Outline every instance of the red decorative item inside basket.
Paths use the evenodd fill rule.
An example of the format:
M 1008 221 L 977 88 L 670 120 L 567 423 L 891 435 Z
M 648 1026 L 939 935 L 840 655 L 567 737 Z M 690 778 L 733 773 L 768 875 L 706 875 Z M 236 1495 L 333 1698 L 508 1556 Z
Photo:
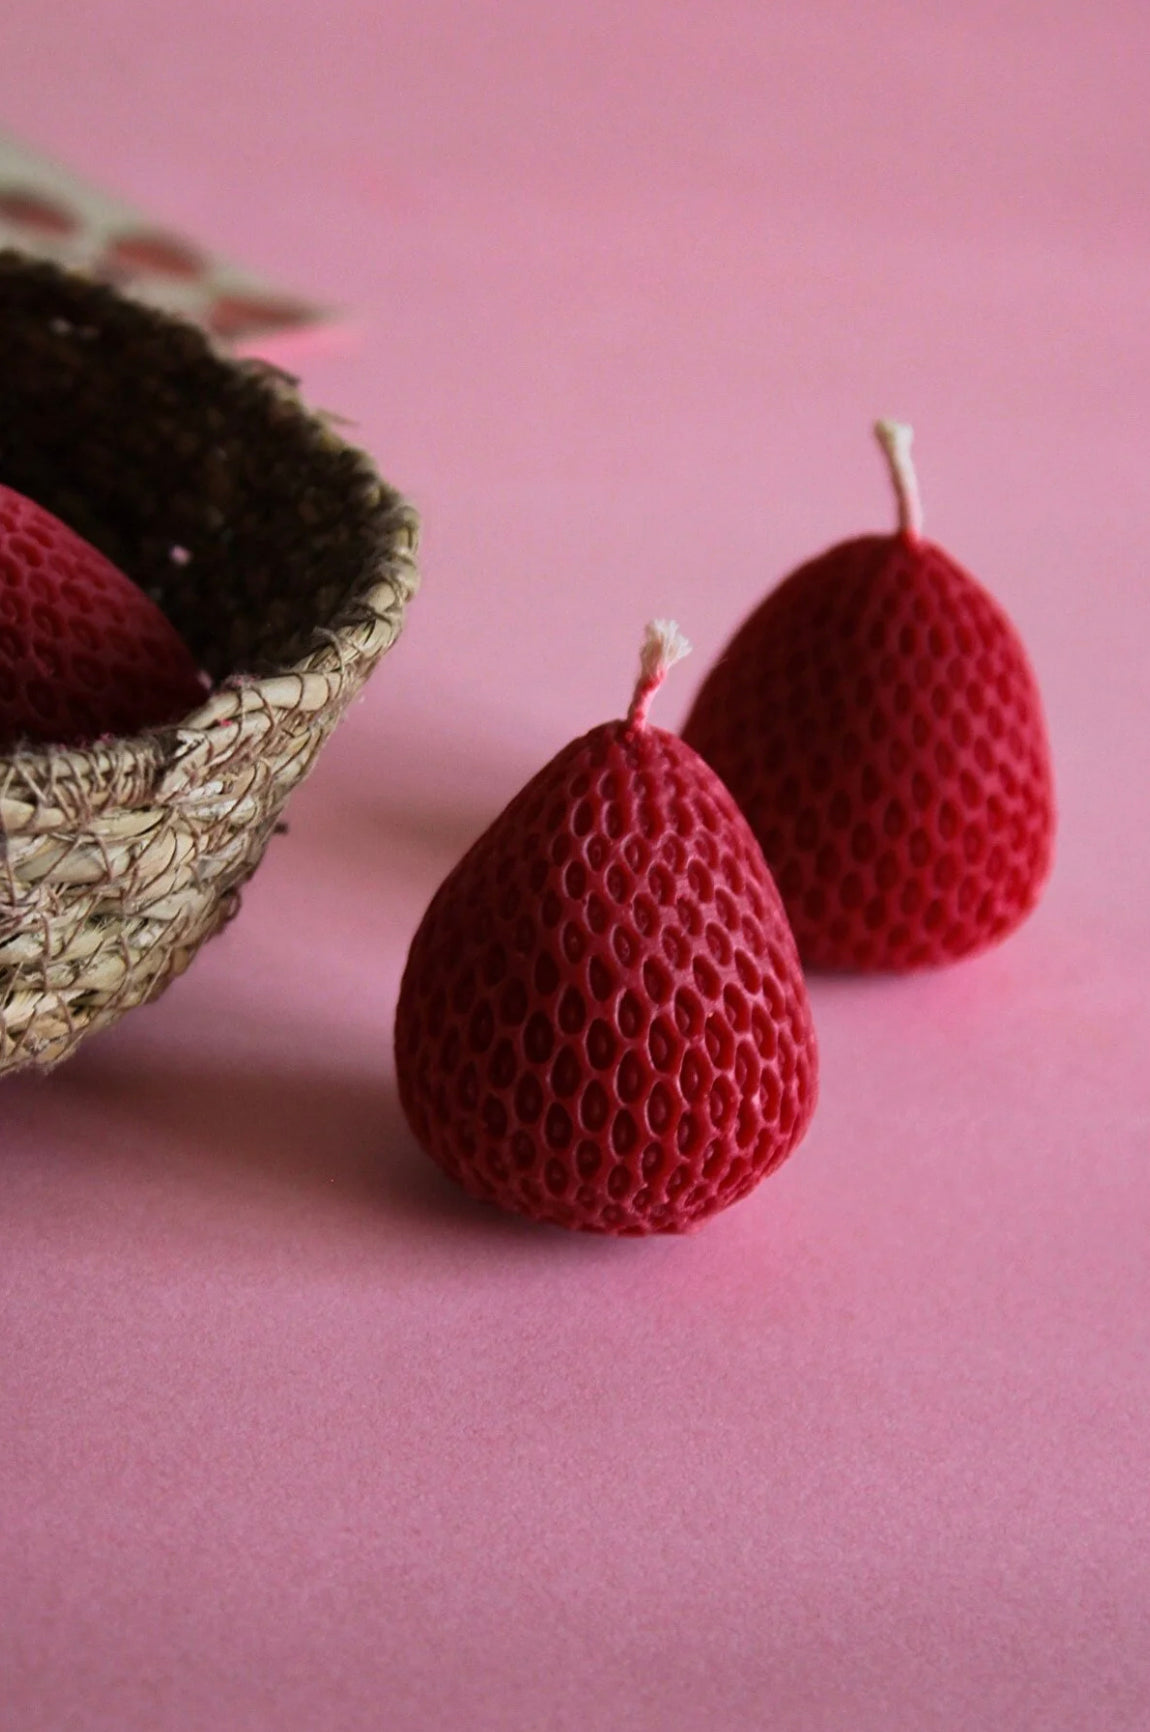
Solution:
M 80 745 L 108 735 L 127 735 L 178 720 L 204 702 L 207 686 L 186 643 L 156 605 L 107 558 L 50 513 L 12 489 L 0 485 L 0 749 L 9 750 L 22 742 Z

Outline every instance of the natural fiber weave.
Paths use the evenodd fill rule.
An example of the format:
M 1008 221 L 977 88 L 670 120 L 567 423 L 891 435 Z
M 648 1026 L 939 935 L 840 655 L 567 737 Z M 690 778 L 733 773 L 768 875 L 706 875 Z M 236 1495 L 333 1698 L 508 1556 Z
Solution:
M 0 758 L 0 1071 L 59 1062 L 87 1034 L 156 996 L 237 909 L 240 887 L 257 866 L 287 797 L 384 651 L 394 642 L 416 581 L 417 520 L 413 509 L 381 480 L 366 456 L 341 442 L 324 417 L 306 412 L 285 375 L 218 355 L 198 330 L 124 299 L 112 290 L 9 252 L 0 253 L 0 481 L 38 501 L 104 552 L 162 607 L 214 681 L 211 699 L 180 724 L 82 749 L 28 748 Z

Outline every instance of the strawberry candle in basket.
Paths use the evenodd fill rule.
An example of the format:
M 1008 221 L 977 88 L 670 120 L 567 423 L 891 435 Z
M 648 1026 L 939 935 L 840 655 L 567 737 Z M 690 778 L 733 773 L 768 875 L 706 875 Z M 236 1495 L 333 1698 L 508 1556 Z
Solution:
M 146 728 L 175 722 L 199 706 L 206 696 L 206 684 L 187 645 L 156 605 L 116 566 L 53 515 L 11 488 L 0 485 L 0 751 L 23 744 L 84 745 L 102 736 L 135 734 Z
M 690 747 L 647 721 L 649 701 L 669 668 L 689 647 L 670 621 L 649 626 L 637 685 L 626 719 L 602 724 L 566 747 L 530 781 L 443 882 L 415 935 L 403 977 L 395 1029 L 400 1098 L 412 1130 L 427 1153 L 471 1194 L 539 1221 L 601 1233 L 634 1235 L 685 1230 L 745 1195 L 792 1151 L 807 1128 L 817 1097 L 817 1055 L 808 999 L 788 921 L 757 842 L 726 788 Z

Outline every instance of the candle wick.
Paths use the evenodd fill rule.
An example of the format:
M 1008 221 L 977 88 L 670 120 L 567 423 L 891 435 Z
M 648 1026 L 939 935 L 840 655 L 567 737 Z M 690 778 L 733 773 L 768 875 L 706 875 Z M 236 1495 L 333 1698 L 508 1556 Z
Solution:
M 921 498 L 911 452 L 914 431 L 909 425 L 892 420 L 883 419 L 875 423 L 874 432 L 886 458 L 895 490 L 898 507 L 898 530 L 910 540 L 915 542 L 920 538 L 923 520 Z
M 690 652 L 691 646 L 675 621 L 655 620 L 647 625 L 640 653 L 640 671 L 626 719 L 628 727 L 640 729 L 646 726 L 648 709 L 653 696 L 663 682 L 669 669 Z

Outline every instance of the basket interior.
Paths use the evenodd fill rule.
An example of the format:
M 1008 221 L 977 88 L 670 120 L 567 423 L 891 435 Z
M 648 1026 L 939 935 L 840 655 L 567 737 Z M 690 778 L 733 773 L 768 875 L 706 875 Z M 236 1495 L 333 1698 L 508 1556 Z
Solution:
M 375 566 L 388 540 L 388 515 L 398 501 L 363 456 L 343 444 L 268 371 L 220 357 L 198 330 L 122 297 L 114 290 L 9 252 L 0 252 L 0 481 L 38 501 L 98 547 L 148 593 L 175 624 L 215 682 L 230 674 L 264 675 L 291 665 L 322 644 L 333 619 Z

